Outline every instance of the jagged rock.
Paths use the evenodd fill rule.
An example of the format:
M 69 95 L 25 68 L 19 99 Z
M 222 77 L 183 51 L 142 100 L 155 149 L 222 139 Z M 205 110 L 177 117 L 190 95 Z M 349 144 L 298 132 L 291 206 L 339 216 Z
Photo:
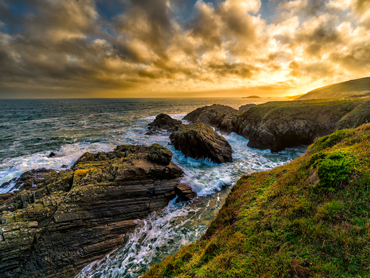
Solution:
M 136 225 L 135 219 L 142 219 L 151 212 L 165 207 L 175 196 L 175 187 L 183 173 L 181 169 L 170 161 L 167 166 L 149 159 L 149 149 L 154 148 L 161 158 L 155 161 L 168 161 L 169 157 L 166 152 L 157 146 L 122 145 L 117 147 L 113 152 L 95 154 L 87 153 L 77 160 L 72 169 L 64 170 L 58 173 L 54 171 L 44 174 L 44 179 L 35 180 L 36 186 L 13 193 L 0 195 L 0 277 L 39 277 L 40 273 L 45 277 L 72 277 L 90 262 L 97 260 L 118 247 L 125 241 L 126 236 Z
M 52 152 L 47 156 L 50 158 L 54 157 L 57 155 L 53 152 Z
M 370 121 L 369 102 L 369 98 L 357 98 L 346 100 L 341 99 L 335 100 L 291 101 L 268 102 L 260 105 L 250 105 L 240 107 L 240 111 L 233 111 L 233 108 L 220 105 L 216 105 L 199 108 L 188 114 L 184 119 L 193 122 L 203 122 L 223 131 L 234 132 L 248 139 L 249 139 L 248 146 L 253 148 L 264 149 L 269 149 L 273 152 L 283 151 L 285 148 L 311 144 L 315 138 L 327 135 L 338 129 L 347 128 L 354 128 Z M 221 111 L 230 111 L 225 113 Z
M 44 180 L 45 175 L 55 171 L 51 169 L 48 169 L 43 168 L 39 169 L 33 169 L 22 174 L 19 178 L 15 178 L 8 182 L 3 183 L 0 187 L 7 187 L 12 182 L 16 183 L 15 184 L 14 188 L 18 190 L 21 189 L 28 189 L 34 186 L 41 181 Z
M 244 111 L 242 112 L 249 110 L 249 108 L 250 108 L 256 105 L 257 104 L 248 104 L 244 105 L 240 107 L 239 106 L 239 111 Z
M 229 133 L 234 131 L 234 128 L 232 124 L 232 119 L 238 110 L 228 106 L 223 105 L 213 104 L 215 105 L 202 107 L 195 110 L 185 116 L 184 119 L 185 120 L 192 123 L 195 122 L 200 122 L 212 126 L 221 131 Z
M 196 194 L 189 185 L 183 184 L 179 184 L 175 186 L 175 193 L 178 197 L 177 201 L 188 201 L 196 197 Z
M 176 131 L 170 135 L 171 144 L 173 144 L 176 150 L 180 150 L 186 157 L 191 157 L 197 159 L 207 159 L 207 158 L 216 163 L 232 162 L 232 149 L 230 145 L 223 136 L 220 135 L 209 126 L 202 123 L 192 123 L 188 125 L 180 125 Z
M 159 144 L 153 144 L 153 145 L 149 147 L 149 159 L 160 164 L 167 165 L 170 163 L 173 155 L 171 151 L 168 149 Z
M 157 115 L 155 120 L 151 123 L 148 124 L 148 127 L 149 131 L 145 134 L 150 135 L 163 131 L 172 132 L 176 130 L 176 127 L 182 123 L 180 120 L 177 120 L 172 118 L 168 115 L 163 113 L 158 115 Z

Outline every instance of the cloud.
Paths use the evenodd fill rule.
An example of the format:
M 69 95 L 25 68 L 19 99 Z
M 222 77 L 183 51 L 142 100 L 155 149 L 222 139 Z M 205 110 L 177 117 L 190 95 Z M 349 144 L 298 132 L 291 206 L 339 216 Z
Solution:
M 228 90 L 242 94 L 237 88 L 253 88 L 261 93 L 278 94 L 287 91 L 370 75 L 370 0 L 284 0 L 277 3 L 274 20 L 268 24 L 260 6 L 265 4 L 258 0 L 243 0 L 197 1 L 191 5 L 185 0 L 121 0 L 117 1 L 87 0 L 2 0 L 0 4 L 0 97 L 11 96 L 11 91 L 35 92 L 52 88 L 59 92 L 69 92 L 109 91 L 138 93 L 142 91 L 160 93 L 180 91 L 197 91 Z M 263 90 L 272 84 L 280 89 Z

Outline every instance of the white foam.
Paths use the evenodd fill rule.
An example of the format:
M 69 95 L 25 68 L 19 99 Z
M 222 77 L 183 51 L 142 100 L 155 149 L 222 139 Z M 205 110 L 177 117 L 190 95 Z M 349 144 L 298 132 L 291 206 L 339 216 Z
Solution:
M 203 206 L 199 207 L 195 204 L 191 202 L 183 203 L 176 203 L 173 199 L 166 208 L 159 212 L 155 212 L 151 214 L 144 220 L 137 220 L 138 226 L 133 233 L 129 234 L 128 241 L 123 247 L 108 255 L 100 261 L 97 261 L 84 268 L 75 278 L 90 277 L 118 277 L 137 277 L 148 269 L 150 265 L 160 261 L 180 248 L 201 237 L 209 223 L 201 218 L 209 218 L 209 214 L 213 212 L 215 214 L 222 204 L 221 198 L 211 198 L 206 202 L 208 206 Z M 211 210 L 209 206 L 212 206 Z
M 61 166 L 66 165 L 70 168 L 76 160 L 85 152 L 90 152 L 94 153 L 112 151 L 116 145 L 103 143 L 76 143 L 74 144 L 64 145 L 58 150 L 47 151 L 5 160 L 0 165 L 0 169 L 6 169 L 4 170 L 0 170 L 0 185 L 5 182 L 7 182 L 16 177 L 18 177 L 25 172 L 34 169 L 45 168 L 57 170 L 63 170 Z M 0 188 L 0 193 L 5 193 L 9 191 L 9 186 L 4 188 Z M 55 152 L 58 156 L 50 158 L 48 156 L 51 151 Z

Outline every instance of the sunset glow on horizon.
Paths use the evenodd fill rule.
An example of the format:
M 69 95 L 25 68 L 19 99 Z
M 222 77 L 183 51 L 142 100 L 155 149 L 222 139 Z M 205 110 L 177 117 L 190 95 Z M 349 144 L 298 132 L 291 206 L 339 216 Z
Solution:
M 251 95 L 274 97 L 303 94 L 318 87 L 342 81 L 370 76 L 370 0 L 284 0 L 215 0 L 211 1 L 193 0 L 123 0 L 112 1 L 94 0 L 2 0 L 0 4 L 0 98 L 95 98 L 150 97 L 243 97 Z

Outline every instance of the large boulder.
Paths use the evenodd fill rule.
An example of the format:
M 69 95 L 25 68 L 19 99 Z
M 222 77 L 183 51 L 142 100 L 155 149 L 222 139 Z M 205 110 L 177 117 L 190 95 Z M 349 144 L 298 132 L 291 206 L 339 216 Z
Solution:
M 150 135 L 160 132 L 166 131 L 170 133 L 176 130 L 177 126 L 183 123 L 179 120 L 174 119 L 169 116 L 170 115 L 165 114 L 161 113 L 163 114 L 158 114 L 153 122 L 148 124 L 148 129 L 149 131 L 145 134 Z
M 171 144 L 173 144 L 176 150 L 180 150 L 186 157 L 191 157 L 197 159 L 209 159 L 213 162 L 220 163 L 232 162 L 232 148 L 225 138 L 214 131 L 211 127 L 201 123 L 193 123 L 186 125 L 180 125 L 176 131 L 170 135 Z
M 238 111 L 231 107 L 223 105 L 213 104 L 215 105 L 202 107 L 195 110 L 191 112 L 184 117 L 184 121 L 185 120 L 192 123 L 196 122 L 200 122 L 214 127 L 219 130 L 223 132 L 229 133 L 234 131 L 234 128 L 232 124 L 232 119 Z
M 101 258 L 124 243 L 126 236 L 136 225 L 136 219 L 143 219 L 151 212 L 165 207 L 176 195 L 180 179 L 183 174 L 182 170 L 170 161 L 171 153 L 161 146 L 121 145 L 111 152 L 93 154 L 87 153 L 77 160 L 72 169 L 56 172 L 43 173 L 42 178 L 40 178 L 41 172 L 23 175 L 31 179 L 32 174 L 40 179 L 33 179 L 33 186 L 23 188 L 18 192 L 7 194 L 0 194 L 0 277 L 39 277 L 41 272 L 42 277 L 73 277 L 86 265 Z M 192 194 L 184 189 L 186 197 Z

